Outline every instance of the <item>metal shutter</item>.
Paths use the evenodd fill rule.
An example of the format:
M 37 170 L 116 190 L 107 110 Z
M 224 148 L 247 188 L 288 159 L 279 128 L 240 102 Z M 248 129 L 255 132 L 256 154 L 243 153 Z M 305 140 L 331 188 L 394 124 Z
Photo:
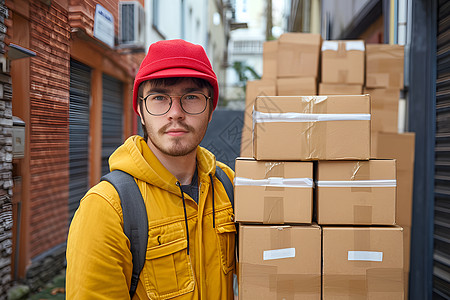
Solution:
M 78 207 L 80 200 L 89 188 L 89 109 L 91 69 L 87 66 L 71 59 L 70 66 L 70 90 L 69 113 L 69 174 L 70 178 L 69 187 L 69 220 L 71 220 L 75 211 Z
M 122 137 L 123 127 L 123 87 L 122 82 L 110 76 L 103 74 L 103 95 L 102 118 L 102 175 L 103 175 L 109 172 L 108 158 L 114 151 L 117 147 L 121 145 L 123 141 Z
M 436 128 L 435 161 L 435 207 L 434 230 L 433 279 L 433 299 L 450 299 L 450 1 L 446 0 L 439 0 L 438 5 L 437 50 L 437 71 L 436 94 Z

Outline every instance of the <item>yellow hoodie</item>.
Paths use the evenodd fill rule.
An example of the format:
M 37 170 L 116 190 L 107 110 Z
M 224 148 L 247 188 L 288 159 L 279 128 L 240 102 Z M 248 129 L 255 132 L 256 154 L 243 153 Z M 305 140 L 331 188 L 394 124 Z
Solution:
M 189 235 L 189 244 L 187 239 L 185 218 L 180 189 L 176 184 L 177 180 L 158 160 L 141 137 L 133 135 L 111 155 L 109 162 L 111 170 L 120 169 L 130 174 L 135 178 L 145 202 L 149 223 L 149 231 L 145 265 L 142 270 L 134 299 L 233 299 L 232 285 L 235 268 L 235 229 L 232 206 L 221 183 L 215 176 L 216 161 L 214 155 L 202 147 L 197 147 L 197 161 L 199 189 L 198 205 L 189 195 L 184 194 Z M 119 196 L 111 184 L 103 181 L 92 188 L 83 198 L 70 226 L 67 247 L 67 260 L 66 291 L 67 299 L 129 299 L 129 292 L 132 269 L 130 243 L 123 231 L 123 219 Z M 234 172 L 221 162 L 216 162 L 233 181 Z M 213 208 L 213 190 L 214 192 L 214 211 Z

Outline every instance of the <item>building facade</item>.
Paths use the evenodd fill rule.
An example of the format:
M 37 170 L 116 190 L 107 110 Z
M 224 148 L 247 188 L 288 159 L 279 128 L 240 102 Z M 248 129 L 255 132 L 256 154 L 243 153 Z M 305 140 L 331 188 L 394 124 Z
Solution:
M 12 264 L 12 279 L 25 282 L 34 290 L 41 286 L 65 267 L 65 251 L 68 226 L 82 196 L 108 169 L 107 157 L 128 136 L 136 131 L 137 122 L 132 110 L 131 99 L 132 83 L 140 61 L 145 53 L 137 41 L 128 46 L 121 38 L 121 19 L 127 12 L 115 1 L 17 0 L 9 0 L 5 3 L 9 10 L 8 42 L 35 52 L 35 56 L 27 59 L 13 60 L 11 64 L 12 98 L 12 114 L 24 121 L 25 129 L 24 156 L 12 161 L 14 182 L 14 216 Z M 144 6 L 139 2 L 133 2 L 134 6 Z
M 65 249 L 69 225 L 83 195 L 109 170 L 108 157 L 127 137 L 139 131 L 140 123 L 132 108 L 132 88 L 134 77 L 150 44 L 158 40 L 182 38 L 205 47 L 222 86 L 225 80 L 223 58 L 227 46 L 225 35 L 227 5 L 221 1 L 211 0 L 150 1 L 62 0 L 6 0 L 5 6 L 0 6 L 0 22 L 5 17 L 5 31 L 0 23 L 0 36 L 10 48 L 15 45 L 33 57 L 13 60 L 9 57 L 11 77 L 0 75 L 0 122 L 1 128 L 0 137 L 3 193 L 0 191 L 0 272 L 3 289 L 0 293 L 0 299 L 12 281 L 25 282 L 33 291 L 40 287 L 65 267 Z M 13 117 L 24 132 L 23 155 L 12 157 L 12 139 Z

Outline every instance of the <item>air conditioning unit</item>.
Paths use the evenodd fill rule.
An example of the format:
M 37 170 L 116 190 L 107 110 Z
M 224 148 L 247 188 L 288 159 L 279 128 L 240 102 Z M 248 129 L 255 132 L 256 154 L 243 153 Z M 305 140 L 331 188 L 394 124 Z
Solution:
M 145 44 L 145 15 L 144 10 L 142 6 L 139 2 L 135 1 L 120 1 L 119 4 L 119 43 L 121 47 L 140 48 L 144 48 Z

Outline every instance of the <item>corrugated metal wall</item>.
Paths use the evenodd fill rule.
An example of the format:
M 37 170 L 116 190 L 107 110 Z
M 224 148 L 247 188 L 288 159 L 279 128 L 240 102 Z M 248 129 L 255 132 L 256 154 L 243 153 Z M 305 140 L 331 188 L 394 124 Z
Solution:
M 434 251 L 433 256 L 433 299 L 450 299 L 450 1 L 446 0 L 440 0 L 438 4 L 437 55 L 436 107 L 435 179 Z
M 88 66 L 73 60 L 70 61 L 70 87 L 69 128 L 70 132 L 69 171 L 70 176 L 69 185 L 69 220 L 71 220 L 76 209 L 78 208 L 80 200 L 87 191 L 89 187 L 89 110 L 91 70 Z
M 123 141 L 123 86 L 122 82 L 110 76 L 103 74 L 103 95 L 102 118 L 102 175 L 103 175 L 109 172 L 108 158 Z

